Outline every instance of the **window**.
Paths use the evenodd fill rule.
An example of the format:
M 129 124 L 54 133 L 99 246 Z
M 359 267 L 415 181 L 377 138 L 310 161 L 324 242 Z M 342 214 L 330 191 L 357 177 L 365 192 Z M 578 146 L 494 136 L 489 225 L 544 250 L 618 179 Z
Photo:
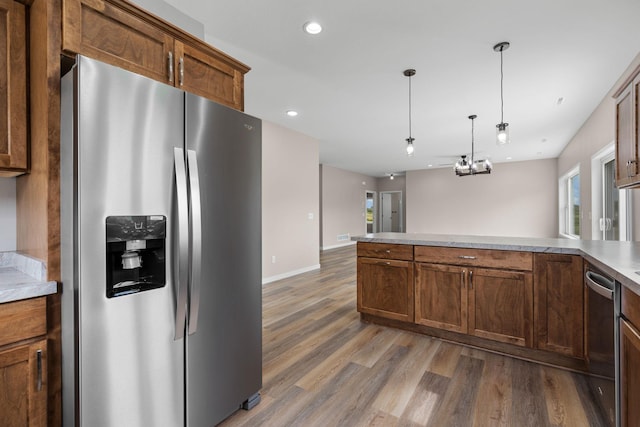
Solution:
M 631 192 L 627 190 L 618 190 L 615 185 L 615 147 L 613 142 L 601 150 L 592 157 L 592 226 L 592 240 L 631 240 L 631 220 L 632 216 Z
M 580 239 L 581 215 L 580 184 L 580 171 L 579 166 L 577 166 L 561 177 L 559 181 L 559 231 L 562 236 L 576 239 Z

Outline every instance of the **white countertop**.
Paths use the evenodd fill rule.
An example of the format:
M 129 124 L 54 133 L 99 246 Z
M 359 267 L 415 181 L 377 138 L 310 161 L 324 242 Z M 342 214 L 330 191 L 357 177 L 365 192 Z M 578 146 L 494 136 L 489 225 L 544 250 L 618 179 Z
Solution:
M 589 262 L 640 295 L 640 274 L 635 273 L 640 271 L 640 242 L 601 241 L 554 238 L 533 238 L 511 237 L 479 236 L 448 235 L 413 233 L 392 233 L 388 232 L 353 236 L 350 240 L 362 242 L 384 243 L 465 248 L 506 250 L 517 251 L 582 255 Z
M 0 303 L 4 303 L 57 293 L 57 282 L 53 281 L 47 281 L 46 267 L 42 261 L 20 254 L 13 252 L 0 252 Z

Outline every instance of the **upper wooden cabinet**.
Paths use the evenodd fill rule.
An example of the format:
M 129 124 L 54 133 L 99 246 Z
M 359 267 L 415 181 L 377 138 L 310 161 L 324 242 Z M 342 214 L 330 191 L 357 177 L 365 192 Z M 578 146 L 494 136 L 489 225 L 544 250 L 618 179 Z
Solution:
M 614 96 L 616 99 L 616 184 L 618 188 L 631 188 L 640 186 L 640 171 L 638 145 L 639 134 L 638 133 L 638 125 L 640 122 L 640 108 L 638 108 L 638 101 L 640 97 L 640 69 L 637 69 L 632 75 L 616 93 Z
M 218 50 L 158 18 L 123 0 L 63 0 L 63 18 L 62 49 L 68 53 L 88 56 L 177 87 L 242 111 L 244 107 L 244 74 L 249 71 L 248 67 Z
M 27 169 L 27 128 L 28 124 L 27 113 L 27 30 L 26 10 L 24 5 L 11 0 L 0 0 L 0 19 L 2 23 L 0 27 L 0 176 L 9 177 L 24 173 Z

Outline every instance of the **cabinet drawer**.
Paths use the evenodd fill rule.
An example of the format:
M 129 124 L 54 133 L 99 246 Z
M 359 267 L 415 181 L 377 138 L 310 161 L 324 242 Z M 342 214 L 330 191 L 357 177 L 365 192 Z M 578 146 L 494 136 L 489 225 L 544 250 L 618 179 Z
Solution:
M 517 270 L 532 271 L 533 265 L 533 253 L 527 252 L 494 250 L 459 248 L 453 248 L 422 246 L 415 246 L 415 260 L 421 262 L 470 266 L 479 266 L 493 268 Z
M 624 286 L 622 286 L 621 309 L 623 315 L 636 329 L 640 330 L 640 297 L 635 293 Z
M 357 247 L 357 255 L 360 256 L 389 259 L 406 260 L 410 261 L 413 260 L 413 245 L 392 244 L 374 243 L 358 242 Z
M 46 334 L 46 297 L 37 298 L 0 304 L 0 336 L 0 346 L 39 336 Z

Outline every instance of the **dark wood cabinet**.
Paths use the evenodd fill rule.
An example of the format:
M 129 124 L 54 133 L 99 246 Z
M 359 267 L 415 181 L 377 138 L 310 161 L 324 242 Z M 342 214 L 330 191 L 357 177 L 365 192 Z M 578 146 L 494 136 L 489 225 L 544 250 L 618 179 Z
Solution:
M 47 378 L 46 301 L 45 297 L 0 304 L 0 366 L 0 424 L 10 426 L 23 426 L 34 427 L 47 425 L 47 401 L 48 397 Z
M 534 341 L 534 348 L 550 351 L 580 359 L 584 359 L 584 297 L 583 262 L 582 257 L 575 255 L 549 254 L 535 254 L 534 261 L 534 275 L 535 279 L 534 288 L 534 322 L 535 326 Z
M 469 300 L 468 333 L 475 336 L 525 347 L 532 348 L 533 338 L 533 280 L 532 273 L 503 270 L 474 268 L 469 270 Z
M 0 19 L 2 23 L 0 27 L 0 171 L 1 177 L 10 177 L 19 175 L 27 171 L 28 154 L 27 77 L 27 59 L 28 47 L 26 6 L 13 0 L 0 0 Z
M 640 109 L 638 105 L 638 101 L 640 96 L 640 70 L 638 68 L 617 92 L 614 96 L 616 99 L 616 184 L 618 188 L 632 188 L 640 186 L 640 171 L 638 145 L 639 135 L 638 128 L 640 121 Z
M 63 15 L 62 48 L 70 54 L 82 54 L 180 88 L 242 111 L 244 107 L 244 74 L 249 71 L 249 67 L 168 23 L 123 0 L 63 0 Z
M 467 285 L 467 267 L 422 263 L 415 263 L 415 271 L 415 323 L 427 326 L 463 333 L 467 333 L 468 296 Z
M 412 263 L 408 261 L 358 257 L 357 265 L 358 273 L 357 285 L 358 289 L 357 308 L 359 312 L 407 322 L 414 322 L 413 269 Z
M 357 250 L 358 255 L 357 264 L 357 308 L 359 312 L 406 322 L 414 322 L 414 291 L 413 256 L 413 246 L 402 245 L 358 243 Z
M 621 318 L 620 323 L 620 358 L 621 380 L 620 388 L 621 394 L 621 418 L 622 426 L 637 426 L 637 423 L 640 419 L 640 407 L 636 402 L 637 396 L 640 396 L 640 334 L 636 328 L 630 323 Z

